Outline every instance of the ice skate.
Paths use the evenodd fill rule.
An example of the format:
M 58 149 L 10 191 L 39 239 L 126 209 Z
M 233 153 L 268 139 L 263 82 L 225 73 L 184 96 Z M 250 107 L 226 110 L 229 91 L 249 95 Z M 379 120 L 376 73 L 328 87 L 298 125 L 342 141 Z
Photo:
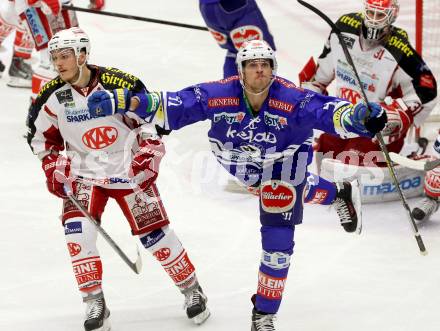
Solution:
M 416 220 L 421 221 L 428 220 L 431 215 L 436 212 L 439 208 L 439 203 L 438 199 L 426 196 L 426 197 L 421 200 L 418 204 L 412 211 L 412 215 Z
M 5 66 L 1 60 L 0 61 L 0 78 L 1 78 L 3 73 L 5 69 Z
M 252 322 L 251 331 L 275 331 L 274 322 L 276 318 L 276 314 L 267 314 L 259 312 L 254 308 L 253 307 L 252 314 Z
M 351 182 L 346 182 L 336 183 L 337 189 L 337 194 L 335 200 L 333 204 L 337 212 L 340 219 L 341 224 L 346 232 L 354 233 L 360 234 L 362 229 L 362 221 L 361 200 L 360 189 L 358 181 L 355 180 Z
M 106 305 L 104 297 L 88 301 L 87 302 L 86 315 L 85 319 L 84 326 L 85 331 L 107 331 L 111 329 L 109 320 L 110 312 Z
M 203 292 L 201 286 L 197 285 L 183 292 L 185 296 L 184 308 L 189 319 L 193 321 L 195 324 L 199 325 L 205 322 L 208 317 L 210 316 L 210 312 L 206 305 L 207 301 L 208 301 L 206 296 Z
M 23 58 L 17 57 L 13 57 L 11 63 L 9 70 L 9 74 L 10 78 L 9 83 L 8 81 L 7 86 L 12 87 L 27 88 L 31 88 L 32 84 L 32 77 L 33 71 L 31 65 L 25 62 Z

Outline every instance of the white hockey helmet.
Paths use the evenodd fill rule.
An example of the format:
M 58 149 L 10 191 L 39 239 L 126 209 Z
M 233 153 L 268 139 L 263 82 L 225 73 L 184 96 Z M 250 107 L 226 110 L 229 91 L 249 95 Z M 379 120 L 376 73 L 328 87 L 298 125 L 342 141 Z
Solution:
M 253 40 L 244 42 L 238 53 L 236 58 L 236 62 L 238 70 L 240 76 L 240 80 L 242 80 L 243 74 L 244 62 L 248 60 L 257 59 L 268 59 L 271 61 L 272 69 L 272 76 L 275 77 L 277 73 L 277 61 L 275 56 L 275 52 L 266 41 L 262 40 Z
M 58 32 L 53 36 L 49 42 L 48 47 L 50 53 L 55 50 L 59 50 L 69 48 L 73 49 L 76 57 L 78 58 L 81 52 L 81 51 L 85 51 L 87 61 L 90 53 L 90 40 L 88 36 L 81 28 L 77 27 L 73 27 L 73 28 L 62 30 Z
M 363 12 L 364 18 L 364 23 L 366 30 L 365 38 L 370 39 L 381 39 L 387 31 L 388 27 L 396 21 L 399 11 L 399 5 L 398 0 L 364 0 L 364 8 Z

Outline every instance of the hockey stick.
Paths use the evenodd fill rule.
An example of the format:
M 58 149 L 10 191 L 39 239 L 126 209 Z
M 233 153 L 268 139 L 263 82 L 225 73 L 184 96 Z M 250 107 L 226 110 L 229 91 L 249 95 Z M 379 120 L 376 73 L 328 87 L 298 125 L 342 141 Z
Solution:
M 387 148 L 381 133 L 380 132 L 376 134 L 376 138 L 384 155 L 388 169 L 399 195 L 403 205 L 407 212 L 410 224 L 414 233 L 415 238 L 421 254 L 426 256 L 427 251 L 412 214 L 409 206 L 400 186 Z M 351 67 L 362 95 L 363 100 L 370 111 L 368 100 L 352 58 L 349 52 L 341 32 L 334 22 L 317 8 L 302 0 L 297 0 L 300 4 L 314 12 L 324 20 L 331 27 L 333 32 L 337 35 L 347 61 Z
M 69 199 L 82 214 L 94 225 L 97 230 L 108 243 L 116 252 L 129 267 L 137 274 L 139 274 L 142 268 L 142 261 L 138 247 L 137 250 L 137 258 L 135 262 L 132 262 L 122 250 L 104 229 L 100 225 L 90 214 L 80 203 L 73 195 L 73 193 L 69 185 L 65 184 L 64 187 L 67 195 Z
M 162 20 L 131 15 L 116 13 L 115 12 L 101 11 L 85 8 L 67 5 L 64 5 L 62 9 L 74 11 L 90 13 L 100 15 L 115 17 L 141 21 L 146 22 L 161 24 L 180 27 L 198 30 L 208 31 L 208 27 L 175 22 Z
M 412 169 L 424 171 L 429 171 L 439 166 L 440 166 L 440 159 L 436 160 L 414 160 L 401 155 L 396 153 L 390 152 L 389 154 L 392 161 L 399 164 Z

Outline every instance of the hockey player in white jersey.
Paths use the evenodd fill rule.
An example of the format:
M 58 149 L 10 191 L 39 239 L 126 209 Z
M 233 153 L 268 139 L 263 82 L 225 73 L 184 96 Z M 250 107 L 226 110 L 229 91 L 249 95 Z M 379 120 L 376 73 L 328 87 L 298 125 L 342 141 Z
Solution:
M 66 197 L 62 175 L 69 179 L 75 196 L 94 218 L 100 222 L 108 198 L 114 198 L 123 212 L 131 228 L 132 234 L 138 236 L 143 246 L 156 257 L 179 290 L 184 294 L 186 314 L 195 324 L 202 324 L 211 314 L 206 306 L 207 299 L 198 282 L 193 265 L 177 236 L 169 225 L 169 220 L 155 183 L 160 160 L 165 152 L 163 144 L 154 127 L 135 116 L 116 115 L 104 118 L 92 118 L 88 115 L 87 100 L 94 91 L 123 87 L 135 92 L 147 92 L 144 84 L 136 77 L 117 69 L 94 66 L 87 63 L 90 50 L 89 37 L 78 27 L 57 32 L 49 43 L 51 58 L 59 76 L 45 85 L 39 94 L 31 113 L 28 141 L 33 152 L 42 162 L 42 167 L 47 178 L 47 187 L 50 192 L 63 199 L 62 222 L 74 272 L 80 292 L 87 305 L 84 326 L 85 330 L 110 330 L 109 313 L 102 286 L 102 263 L 96 244 L 97 230 Z M 137 184 L 138 174 L 142 174 L 143 181 Z
M 369 101 L 378 102 L 387 110 L 388 122 L 382 133 L 386 140 L 388 151 L 399 153 L 404 143 L 404 139 L 412 122 L 418 126 L 423 123 L 437 102 L 437 83 L 430 69 L 409 42 L 407 32 L 393 25 L 399 14 L 399 5 L 397 0 L 363 0 L 363 12 L 346 14 L 340 17 L 336 23 L 340 30 L 359 74 L 364 89 Z M 324 93 L 329 85 L 334 79 L 336 84 L 336 95 L 355 103 L 361 99 L 361 94 L 357 86 L 355 77 L 345 57 L 336 34 L 332 31 L 315 66 L 311 60 L 301 74 L 302 87 Z M 361 166 L 376 165 L 385 167 L 385 163 L 379 152 L 378 158 L 372 160 L 364 158 L 367 153 L 381 150 L 377 141 L 362 137 L 344 141 L 332 135 L 322 134 L 317 142 L 316 150 L 335 159 L 341 152 L 353 152 L 358 157 Z

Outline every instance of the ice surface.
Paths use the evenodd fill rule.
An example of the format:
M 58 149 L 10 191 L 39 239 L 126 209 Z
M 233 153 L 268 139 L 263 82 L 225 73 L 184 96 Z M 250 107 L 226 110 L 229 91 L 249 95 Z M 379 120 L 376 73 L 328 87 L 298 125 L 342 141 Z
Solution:
M 193 260 L 201 283 L 208 297 L 212 316 L 203 326 L 197 328 L 187 320 L 182 309 L 183 299 L 160 266 L 147 252 L 143 252 L 144 269 L 141 275 L 134 275 L 101 238 L 99 243 L 104 265 L 104 287 L 114 331 L 180 330 L 239 331 L 250 329 L 251 295 L 256 289 L 260 248 L 257 198 L 245 194 L 225 192 L 223 188 L 228 179 L 211 156 L 206 136 L 207 122 L 183 129 L 167 138 L 168 154 L 163 163 L 158 184 L 173 226 Z M 364 230 L 361 236 L 349 235 L 342 230 L 334 210 L 319 206 L 305 206 L 304 225 L 297 226 L 295 251 L 276 330 L 327 331 L 436 331 L 440 329 L 439 309 L 440 305 L 440 213 L 419 227 L 430 255 L 421 258 L 401 203 L 395 202 L 364 206 Z M 0 213 L 1 222 L 0 330 L 29 331 L 82 331 L 83 306 L 73 276 L 59 216 L 61 208 L 59 200 L 47 193 L 39 161 L 30 151 L 23 137 L 30 91 L 6 88 L 6 73 L 0 81 L 0 142 L 1 146 Z M 151 90 L 182 88 L 193 83 L 220 78 L 224 54 L 207 32 L 79 13 L 80 24 L 89 34 L 92 41 L 91 63 L 116 67 L 138 75 Z M 259 0 L 260 5 L 268 21 L 278 47 L 279 74 L 296 82 L 298 72 L 310 55 L 318 56 L 330 29 L 318 17 L 292 0 Z M 198 1 L 108 0 L 107 10 L 149 17 L 203 25 L 198 9 Z M 128 225 L 114 202 L 110 202 L 104 215 L 103 226 L 133 259 L 137 240 L 131 237 Z M 336 19 L 340 14 L 360 8 L 362 1 L 314 0 L 314 4 Z M 397 23 L 413 33 L 413 1 L 401 0 L 401 15 Z M 0 58 L 9 65 L 11 42 L 8 38 L 1 51 Z M 76 1 L 78 6 L 86 6 L 87 1 Z

